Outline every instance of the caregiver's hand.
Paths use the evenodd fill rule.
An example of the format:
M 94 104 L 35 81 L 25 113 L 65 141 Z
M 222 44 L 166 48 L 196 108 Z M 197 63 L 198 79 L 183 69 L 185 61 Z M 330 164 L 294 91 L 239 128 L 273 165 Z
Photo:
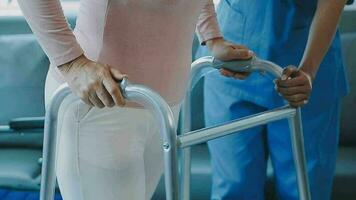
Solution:
M 275 80 L 275 87 L 278 92 L 287 100 L 292 107 L 299 107 L 304 105 L 308 103 L 309 98 L 311 94 L 312 88 L 312 84 L 314 77 L 313 77 L 308 73 L 302 69 L 299 69 L 294 66 L 288 66 L 288 67 L 284 69 L 283 74 L 281 78 Z
M 238 60 L 238 59 L 242 60 L 251 58 L 253 56 L 253 52 L 244 46 L 231 43 L 227 41 L 222 38 L 217 38 L 209 40 L 205 43 L 210 50 L 213 56 L 218 59 L 223 61 Z M 228 77 L 232 77 L 238 79 L 244 79 L 250 74 L 245 72 L 240 73 L 236 73 L 226 69 L 222 68 L 220 71 L 221 74 Z
M 59 66 L 58 68 L 61 72 L 65 78 L 69 86 L 75 94 L 81 98 L 85 103 L 89 105 L 94 106 L 101 108 L 105 107 L 122 106 L 125 104 L 125 101 L 118 86 L 117 81 L 121 81 L 126 75 L 121 74 L 118 70 L 111 67 L 107 65 L 103 65 L 88 59 L 83 55 L 66 64 Z

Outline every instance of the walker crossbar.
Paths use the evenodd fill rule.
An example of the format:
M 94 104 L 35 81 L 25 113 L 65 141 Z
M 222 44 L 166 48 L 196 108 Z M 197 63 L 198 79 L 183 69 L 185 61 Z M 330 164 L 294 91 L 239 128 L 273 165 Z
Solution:
M 287 106 L 270 111 L 264 112 L 240 119 L 221 125 L 190 132 L 191 130 L 191 94 L 194 87 L 198 81 L 208 73 L 214 71 L 213 67 L 220 68 L 225 63 L 210 56 L 206 56 L 198 59 L 191 64 L 191 75 L 185 99 L 182 106 L 182 129 L 183 135 L 180 135 L 177 140 L 179 148 L 183 148 L 180 157 L 180 195 L 181 199 L 190 200 L 190 180 L 191 156 L 190 147 L 196 144 L 198 144 L 239 131 L 268 123 L 274 121 L 284 119 L 288 119 L 290 130 L 294 161 L 298 185 L 299 197 L 302 200 L 311 200 L 308 180 L 304 148 L 303 133 L 300 108 L 292 108 Z M 284 69 L 272 62 L 260 59 L 255 56 L 251 59 L 246 61 L 231 61 L 228 63 L 229 67 L 233 66 L 235 62 L 237 67 L 241 67 L 241 71 L 246 72 L 266 72 L 276 78 L 280 78 Z
M 207 141 L 228 135 L 235 133 L 235 132 L 245 130 L 259 125 L 263 125 L 271 122 L 287 118 L 293 118 L 296 113 L 296 109 L 286 106 L 274 110 L 268 111 L 250 116 L 235 120 L 224 124 L 197 130 L 178 136 L 178 147 L 181 148 L 191 147 L 191 146 L 207 142 Z
M 169 200 L 177 200 L 179 191 L 178 186 L 177 155 L 176 128 L 173 115 L 171 110 L 167 103 L 157 93 L 146 87 L 141 85 L 130 84 L 125 78 L 121 83 L 120 86 L 124 96 L 128 101 L 132 101 L 144 106 L 146 108 L 152 110 L 159 125 L 163 140 L 165 175 L 166 199 Z M 40 195 L 40 200 L 53 200 L 54 197 L 56 177 L 55 172 L 56 152 L 57 132 L 58 111 L 64 99 L 71 94 L 70 90 L 67 85 L 62 85 L 54 94 L 46 110 L 45 122 L 44 139 L 43 160 Z M 80 99 L 78 98 L 72 98 L 71 103 Z

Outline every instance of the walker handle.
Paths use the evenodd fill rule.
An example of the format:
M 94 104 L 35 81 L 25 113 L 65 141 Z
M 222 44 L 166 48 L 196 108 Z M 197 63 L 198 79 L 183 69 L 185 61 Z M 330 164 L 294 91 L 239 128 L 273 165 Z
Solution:
M 267 60 L 261 59 L 256 56 L 252 56 L 250 59 L 244 60 L 243 60 L 221 61 L 221 60 L 214 58 L 212 58 L 211 63 L 212 67 L 216 69 L 219 69 L 224 68 L 236 73 L 247 72 L 255 72 L 257 71 L 262 72 L 266 72 L 271 75 L 275 78 L 280 78 L 283 72 L 283 68 L 276 64 Z
M 216 68 L 214 69 L 219 69 L 219 70 L 223 68 L 236 73 L 241 72 L 250 72 L 252 61 L 254 57 L 250 57 L 252 58 L 241 60 L 224 61 L 218 60 L 220 59 L 213 58 L 212 63 L 212 67 Z

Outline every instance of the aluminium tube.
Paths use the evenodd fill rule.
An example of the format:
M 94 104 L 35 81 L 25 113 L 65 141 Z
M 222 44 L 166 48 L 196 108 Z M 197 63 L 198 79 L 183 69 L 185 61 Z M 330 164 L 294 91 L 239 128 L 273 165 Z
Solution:
M 190 78 L 181 110 L 181 134 L 185 134 L 191 131 L 191 106 L 192 102 L 191 95 L 194 87 L 201 78 L 207 73 L 214 70 L 211 66 L 212 60 L 213 62 L 213 57 L 204 57 L 197 60 L 191 64 L 191 69 Z M 180 199 L 188 200 L 190 197 L 190 184 L 191 154 L 191 150 L 189 147 L 180 150 L 179 166 L 180 176 L 179 182 L 180 188 Z
M 163 148 L 164 156 L 165 174 L 166 200 L 178 200 L 178 195 L 179 187 L 177 183 L 178 176 L 177 165 L 177 141 L 176 128 L 173 115 L 171 110 L 167 103 L 156 93 L 152 90 L 144 86 L 131 84 L 125 79 L 121 82 L 120 87 L 124 96 L 128 101 L 132 101 L 144 106 L 145 108 L 153 110 L 156 120 L 158 121 L 163 140 Z M 43 163 L 42 170 L 40 200 L 53 200 L 54 196 L 56 177 L 55 173 L 57 130 L 58 112 L 62 102 L 71 92 L 67 85 L 62 85 L 54 94 L 52 100 L 49 104 L 46 110 L 44 138 Z
M 299 107 L 297 110 L 296 108 L 296 113 L 293 117 L 289 118 L 290 134 L 292 146 L 293 155 L 296 171 L 298 183 L 299 195 L 299 199 L 304 200 L 310 200 L 311 198 L 310 190 L 309 186 L 307 168 L 307 163 L 305 157 L 304 147 L 303 128 L 301 118 L 301 111 Z
M 51 101 L 49 103 L 46 109 L 45 118 L 44 134 L 43 151 L 43 156 L 41 178 L 40 196 L 40 200 L 53 200 L 54 198 L 56 180 L 55 169 L 56 155 L 57 133 L 57 129 L 58 113 L 60 106 L 62 102 L 71 92 L 67 85 L 63 85 L 58 89 L 56 90 Z
M 300 195 L 302 200 L 310 200 L 310 190 L 308 182 L 308 179 L 305 174 L 307 174 L 304 147 L 303 141 L 296 141 L 300 138 L 303 138 L 303 132 L 302 128 L 293 130 L 291 129 L 297 126 L 290 126 L 291 130 L 291 135 L 292 133 L 300 136 L 298 137 L 291 136 L 291 140 L 295 162 L 297 176 L 298 186 L 299 193 L 306 193 Z M 210 56 L 206 56 L 198 59 L 192 63 L 192 73 L 188 87 L 186 98 L 185 98 L 182 110 L 183 121 L 183 125 L 188 124 L 190 128 L 191 112 L 191 92 L 195 85 L 205 74 L 211 72 L 212 67 L 215 63 L 215 58 Z M 283 69 L 279 66 L 272 62 L 260 59 L 255 56 L 249 62 L 243 61 L 243 65 L 240 64 L 239 61 L 233 61 L 229 63 L 235 62 L 246 71 L 253 72 L 255 71 L 266 72 L 274 77 L 278 78 L 282 75 Z M 185 200 L 189 200 L 190 180 L 190 149 L 186 148 L 183 152 L 185 152 L 182 157 L 183 161 L 181 162 L 186 164 L 181 167 L 181 173 L 183 174 L 181 182 L 182 190 L 182 195 Z M 298 117 L 300 126 L 302 125 L 300 115 L 301 111 L 299 107 L 296 110 L 296 117 Z M 184 133 L 187 133 L 190 129 L 186 128 Z M 218 61 L 218 64 L 224 62 Z M 293 122 L 289 121 L 290 125 Z M 304 173 L 304 178 L 302 178 Z M 188 106 L 184 105 L 188 104 Z
M 304 144 L 304 138 L 302 125 L 301 114 L 301 107 L 296 108 L 296 113 L 293 117 L 288 119 L 289 127 L 290 127 L 291 141 L 294 161 L 296 172 L 299 195 L 300 200 L 311 200 L 310 188 L 308 178 L 307 164 L 306 160 Z M 283 70 L 281 67 L 272 62 L 256 58 L 252 60 L 251 68 L 255 70 L 263 71 L 267 71 L 269 73 L 273 76 L 277 78 L 281 77 Z
M 178 137 L 178 148 L 185 148 L 190 147 L 194 145 L 204 143 L 211 140 L 231 134 L 236 133 L 234 132 L 245 130 L 257 126 L 262 125 L 279 120 L 287 118 L 292 118 L 296 113 L 296 109 L 292 108 L 288 106 L 283 107 L 279 108 L 250 116 L 228 122 L 224 124 L 193 131 Z

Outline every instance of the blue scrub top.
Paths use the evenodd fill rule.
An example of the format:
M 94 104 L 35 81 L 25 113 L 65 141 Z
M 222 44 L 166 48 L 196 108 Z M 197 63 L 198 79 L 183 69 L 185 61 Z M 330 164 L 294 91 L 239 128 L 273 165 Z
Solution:
M 288 65 L 293 65 L 298 66 L 302 58 L 307 41 L 309 30 L 317 5 L 317 0 L 221 0 L 217 10 L 218 21 L 224 38 L 235 43 L 244 45 L 251 49 L 261 58 L 272 61 L 284 67 Z M 335 38 L 320 67 L 313 86 L 312 99 L 318 101 L 322 100 L 326 106 L 348 93 L 348 86 L 342 57 L 340 37 L 338 31 Z M 236 90 L 240 90 L 241 97 L 254 102 L 263 106 L 269 106 L 274 105 L 281 100 L 273 90 L 273 84 L 270 77 L 254 74 L 244 81 L 238 81 L 220 76 L 216 73 L 208 75 L 206 80 L 217 82 L 216 87 L 221 87 L 221 89 Z M 200 56 L 207 54 L 207 50 L 201 47 L 196 54 Z M 230 84 L 233 87 L 225 87 Z

